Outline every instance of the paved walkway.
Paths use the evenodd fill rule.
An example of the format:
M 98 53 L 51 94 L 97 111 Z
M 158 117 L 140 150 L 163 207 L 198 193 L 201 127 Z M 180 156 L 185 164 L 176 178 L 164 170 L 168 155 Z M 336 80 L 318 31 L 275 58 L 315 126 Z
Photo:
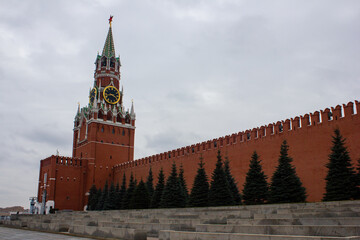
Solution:
M 65 240 L 90 240 L 90 238 L 84 238 L 69 236 L 64 235 L 60 234 L 55 234 L 26 230 L 11 228 L 4 227 L 0 227 L 0 240 Z

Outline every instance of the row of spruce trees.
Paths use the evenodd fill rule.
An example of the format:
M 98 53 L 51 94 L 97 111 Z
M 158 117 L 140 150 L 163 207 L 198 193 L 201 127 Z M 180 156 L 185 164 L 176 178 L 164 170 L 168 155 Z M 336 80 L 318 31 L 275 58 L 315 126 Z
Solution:
M 212 174 L 210 184 L 206 173 L 202 156 L 199 164 L 192 188 L 189 194 L 184 176 L 184 171 L 181 165 L 178 174 L 175 162 L 173 163 L 171 172 L 166 181 L 162 168 L 159 173 L 156 186 L 153 185 L 153 175 L 151 167 L 146 182 L 141 179 L 139 183 L 134 179 L 132 172 L 127 188 L 125 173 L 121 186 L 111 183 L 109 188 L 107 181 L 103 189 L 97 189 L 94 184 L 90 190 L 88 205 L 88 210 L 138 209 L 157 208 L 224 206 L 247 204 L 306 202 L 306 191 L 296 173 L 295 167 L 291 164 L 292 159 L 288 154 L 289 147 L 285 140 L 281 146 L 278 164 L 271 178 L 271 184 L 267 183 L 267 177 L 262 169 L 261 162 L 256 151 L 252 155 L 242 194 L 240 192 L 230 170 L 228 157 L 223 161 L 220 151 L 218 150 L 216 166 Z M 345 140 L 341 135 L 339 130 L 335 130 L 335 136 L 333 136 L 333 146 L 329 155 L 328 172 L 326 179 L 326 192 L 322 200 L 326 201 L 356 199 L 360 198 L 360 167 L 355 171 L 345 145 Z

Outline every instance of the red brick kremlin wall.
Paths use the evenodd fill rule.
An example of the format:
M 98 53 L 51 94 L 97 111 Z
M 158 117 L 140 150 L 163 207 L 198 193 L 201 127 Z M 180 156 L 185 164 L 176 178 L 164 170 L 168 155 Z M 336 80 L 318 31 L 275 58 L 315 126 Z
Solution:
M 355 100 L 355 104 L 350 102 L 342 107 L 339 105 L 334 108 L 319 111 L 272 124 L 226 136 L 159 154 L 116 165 L 113 169 L 114 181 L 121 183 L 124 172 L 128 182 L 131 171 L 137 180 L 143 179 L 145 181 L 148 175 L 149 170 L 151 166 L 156 182 L 159 169 L 163 168 L 167 178 L 174 161 L 178 167 L 182 164 L 184 168 L 188 189 L 191 189 L 197 171 L 200 155 L 204 159 L 207 175 L 211 180 L 211 174 L 215 166 L 217 151 L 220 150 L 223 157 L 227 156 L 230 161 L 231 171 L 237 182 L 240 190 L 242 190 L 252 153 L 256 151 L 261 157 L 263 169 L 269 181 L 277 165 L 281 143 L 286 139 L 290 148 L 288 153 L 293 159 L 293 163 L 296 167 L 296 171 L 307 191 L 307 202 L 321 201 L 325 190 L 325 179 L 327 172 L 325 165 L 328 161 L 328 157 L 332 143 L 332 138 L 335 129 L 339 128 L 341 133 L 346 139 L 346 145 L 354 165 L 360 157 L 360 103 Z

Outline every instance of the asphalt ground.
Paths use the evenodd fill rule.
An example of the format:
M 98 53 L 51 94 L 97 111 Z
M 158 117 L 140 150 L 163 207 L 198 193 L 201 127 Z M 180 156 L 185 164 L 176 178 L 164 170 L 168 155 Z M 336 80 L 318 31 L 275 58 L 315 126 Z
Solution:
M 90 240 L 90 238 L 85 238 L 70 236 L 62 234 L 54 234 L 50 233 L 33 231 L 29 230 L 25 230 L 21 229 L 4 227 L 0 227 L 0 240 Z

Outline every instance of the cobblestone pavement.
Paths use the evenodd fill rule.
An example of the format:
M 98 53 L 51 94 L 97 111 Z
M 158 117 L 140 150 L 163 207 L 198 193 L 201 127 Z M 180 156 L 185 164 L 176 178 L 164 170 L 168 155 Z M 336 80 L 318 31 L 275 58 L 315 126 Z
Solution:
M 55 234 L 26 230 L 11 228 L 4 227 L 0 227 L 0 240 L 91 240 L 88 238 L 84 238 L 69 236 L 64 235 L 60 234 Z

